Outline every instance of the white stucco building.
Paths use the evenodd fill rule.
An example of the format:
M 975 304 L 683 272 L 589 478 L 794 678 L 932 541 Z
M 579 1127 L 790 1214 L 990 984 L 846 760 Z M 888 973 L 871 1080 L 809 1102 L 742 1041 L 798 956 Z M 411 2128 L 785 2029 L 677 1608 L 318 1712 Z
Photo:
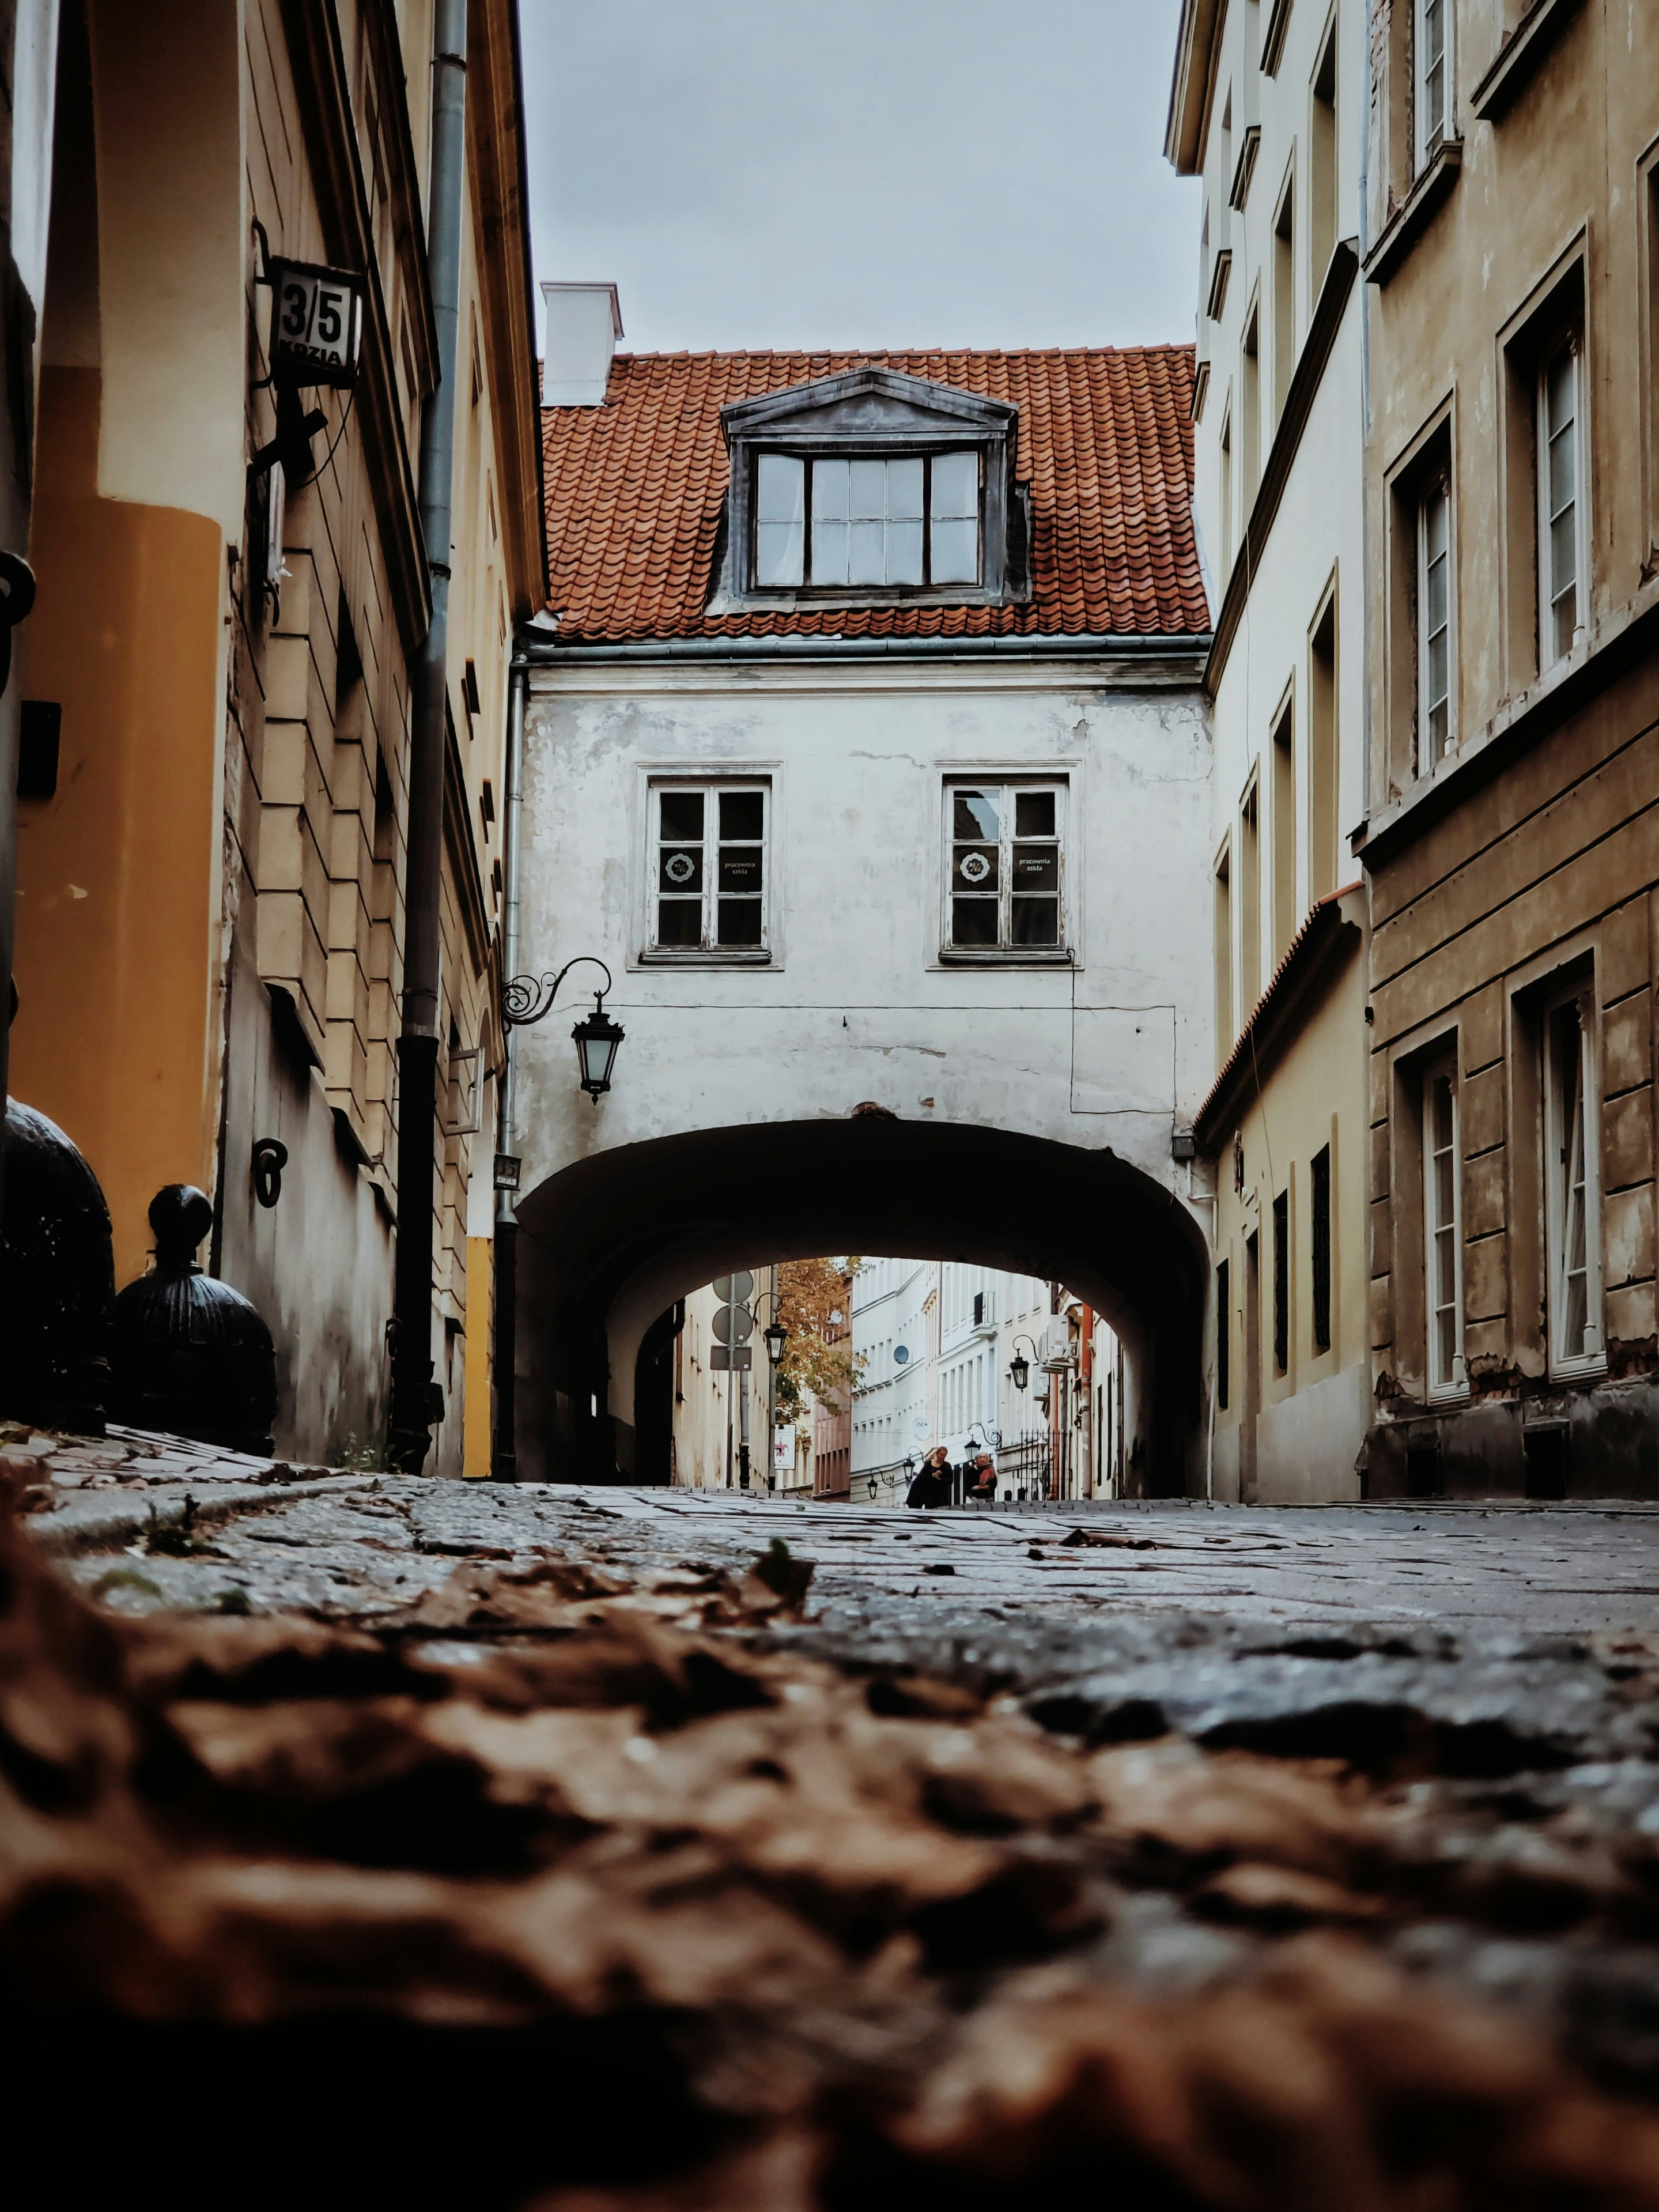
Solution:
M 608 1094 L 583 1097 L 561 1018 L 517 1033 L 519 1442 L 522 1471 L 633 1471 L 636 1366 L 647 1331 L 678 1297 L 751 1255 L 893 1249 L 1076 1283 L 1121 1332 L 1146 1381 L 1135 1480 L 1150 1490 L 1203 1486 L 1201 1392 L 1207 1214 L 1192 1201 L 1182 1138 L 1211 1079 L 1209 730 L 1198 683 L 1209 629 L 1188 507 L 1188 349 L 1039 354 L 618 356 L 601 404 L 545 410 L 552 605 L 526 640 L 520 966 L 553 970 L 580 954 L 608 965 L 607 1010 L 627 1030 Z

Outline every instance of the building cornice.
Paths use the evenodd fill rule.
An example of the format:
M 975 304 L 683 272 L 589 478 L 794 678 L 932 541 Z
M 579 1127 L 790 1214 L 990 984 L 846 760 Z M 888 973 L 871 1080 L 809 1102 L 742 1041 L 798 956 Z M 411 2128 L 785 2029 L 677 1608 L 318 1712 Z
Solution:
M 1429 775 L 1419 779 L 1353 834 L 1352 848 L 1370 874 L 1384 866 L 1528 750 L 1581 710 L 1647 654 L 1659 649 L 1659 577 L 1655 577 L 1630 600 L 1594 626 L 1571 653 L 1504 706 L 1478 732 L 1461 744 Z
M 1357 240 L 1340 240 L 1334 249 L 1239 550 L 1225 586 L 1205 677 L 1206 688 L 1212 696 L 1220 684 L 1231 650 L 1346 313 L 1359 264 Z
M 1290 1040 L 1297 1012 L 1359 946 L 1364 934 L 1364 891 L 1357 883 L 1329 894 L 1312 908 L 1288 947 L 1269 983 L 1246 1020 L 1210 1092 L 1194 1119 L 1194 1136 L 1201 1152 L 1213 1153 L 1242 1117 L 1248 1093 L 1255 1091 L 1278 1062 Z

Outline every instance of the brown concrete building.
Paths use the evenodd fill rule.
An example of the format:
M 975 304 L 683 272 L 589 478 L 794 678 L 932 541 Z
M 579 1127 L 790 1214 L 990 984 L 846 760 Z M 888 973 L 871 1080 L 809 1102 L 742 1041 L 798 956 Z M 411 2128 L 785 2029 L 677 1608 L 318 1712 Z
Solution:
M 544 597 L 537 406 L 514 0 L 471 0 L 459 54 L 441 0 L 65 0 L 59 20 L 31 550 L 40 592 L 17 645 L 25 728 L 11 1086 L 82 1146 L 110 1200 L 118 1282 L 144 1267 L 147 1204 L 160 1184 L 188 1181 L 214 1194 L 210 1265 L 260 1305 L 276 1338 L 279 1449 L 315 1459 L 385 1442 L 396 1241 L 433 1209 L 431 1329 L 438 1469 L 488 1471 L 491 1073 L 500 1064 L 497 829 L 513 623 Z M 305 438 L 283 422 L 272 380 L 273 263 L 327 264 L 362 301 L 355 378 L 301 382 L 294 416 L 316 410 Z M 405 993 L 412 817 L 441 828 L 434 980 L 416 1024 L 436 1045 L 428 1189 L 398 1188 L 398 1121 L 428 1109 L 397 1063 Z M 438 117 L 465 84 L 458 268 L 444 276 L 434 249 Z M 447 595 L 441 772 L 411 792 L 420 657 Z M 441 562 L 423 536 L 422 442 L 443 390 L 454 404 Z M 253 1172 L 261 1146 L 283 1149 L 280 1194 Z M 27 750 L 31 714 L 52 750 Z
M 1368 1494 L 1659 1494 L 1659 1351 L 1656 1351 L 1654 994 L 1659 922 L 1659 9 L 1613 0 L 1382 0 L 1372 9 L 1367 476 L 1370 770 L 1365 822 L 1353 840 L 1370 884 L 1371 1351 L 1375 1414 L 1363 1465 Z

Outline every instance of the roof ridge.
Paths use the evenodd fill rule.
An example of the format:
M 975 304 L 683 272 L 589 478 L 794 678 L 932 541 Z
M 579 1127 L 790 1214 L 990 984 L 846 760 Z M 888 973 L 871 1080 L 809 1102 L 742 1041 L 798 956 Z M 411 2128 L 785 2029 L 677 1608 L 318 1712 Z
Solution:
M 1191 354 L 1195 350 L 1194 341 L 1165 340 L 1132 344 L 1100 343 L 1015 348 L 968 345 L 903 345 L 866 347 L 831 344 L 806 348 L 673 349 L 657 350 L 618 349 L 612 362 L 805 361 L 830 357 L 882 362 L 896 356 L 1020 360 L 1036 358 L 1109 356 L 1127 357 L 1161 354 Z

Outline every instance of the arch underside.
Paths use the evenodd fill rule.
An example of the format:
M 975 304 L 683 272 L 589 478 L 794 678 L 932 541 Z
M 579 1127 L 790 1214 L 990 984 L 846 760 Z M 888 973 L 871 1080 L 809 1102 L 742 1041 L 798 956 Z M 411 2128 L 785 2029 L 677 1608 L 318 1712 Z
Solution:
M 1207 1259 L 1198 1224 L 1171 1194 L 1115 1155 L 1001 1130 L 872 1116 L 714 1128 L 617 1148 L 574 1164 L 530 1192 L 518 1206 L 517 1424 L 520 1474 L 528 1480 L 608 1480 L 629 1463 L 635 1361 L 649 1326 L 678 1297 L 736 1267 L 829 1253 L 870 1253 L 969 1262 L 1064 1282 L 1115 1328 L 1135 1368 L 1145 1425 L 1135 1487 L 1152 1496 L 1202 1490 L 1204 1475 L 1200 1382 Z

